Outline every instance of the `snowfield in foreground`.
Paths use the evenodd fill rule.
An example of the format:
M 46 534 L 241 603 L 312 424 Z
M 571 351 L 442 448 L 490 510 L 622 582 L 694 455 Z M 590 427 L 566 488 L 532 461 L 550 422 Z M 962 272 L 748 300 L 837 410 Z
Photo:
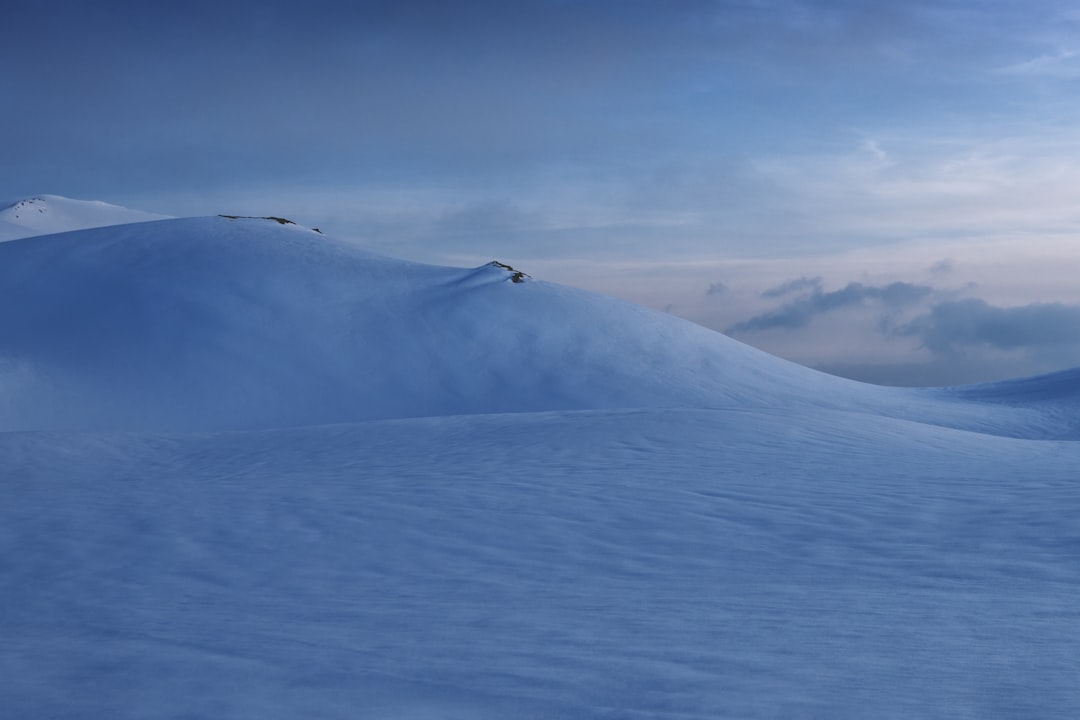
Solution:
M 538 281 L 515 282 L 505 268 L 435 268 L 382 258 L 304 230 L 263 220 L 209 218 L 165 221 L 18 240 L 0 245 L 0 477 L 0 705 L 10 717 L 117 718 L 1071 718 L 1080 714 L 1080 483 L 1080 372 L 966 388 L 919 390 L 871 387 L 802 369 L 683 321 L 595 295 Z

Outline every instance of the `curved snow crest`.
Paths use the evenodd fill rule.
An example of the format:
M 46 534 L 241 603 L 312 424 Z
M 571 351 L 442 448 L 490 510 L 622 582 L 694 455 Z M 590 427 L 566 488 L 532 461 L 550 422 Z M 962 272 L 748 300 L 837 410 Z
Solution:
M 787 412 L 796 423 L 802 410 L 844 410 L 1011 436 L 1072 438 L 1077 427 L 1060 427 L 1062 413 L 1022 396 L 991 406 L 978 397 L 870 386 L 819 373 L 769 355 L 698 325 L 611 298 L 543 281 L 513 282 L 518 271 L 496 263 L 472 269 L 428 266 L 382 256 L 298 226 L 264 219 L 207 217 L 100 228 L 0 243 L 0 430 L 109 430 L 204 431 L 253 429 L 412 417 L 623 408 L 767 408 Z M 1061 407 L 1076 408 L 1075 396 Z
M 1042 375 L 980 384 L 934 389 L 927 391 L 933 395 L 951 401 L 956 401 L 982 408 L 991 414 L 1005 408 L 1024 408 L 1038 416 L 1036 422 L 1041 430 L 1034 431 L 1058 439 L 1080 440 L 1080 367 Z
M 144 212 L 99 201 L 76 200 L 56 195 L 40 195 L 20 200 L 0 211 L 0 242 L 28 237 L 92 228 L 167 219 L 168 216 Z
M 1042 375 L 941 389 L 957 396 L 988 402 L 1007 403 L 1018 398 L 1030 402 L 1058 403 L 1076 400 L 1080 395 L 1080 367 Z

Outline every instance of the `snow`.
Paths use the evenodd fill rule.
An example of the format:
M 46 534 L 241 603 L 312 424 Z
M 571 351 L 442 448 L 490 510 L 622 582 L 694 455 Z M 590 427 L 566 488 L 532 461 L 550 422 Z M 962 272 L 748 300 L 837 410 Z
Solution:
M 254 429 L 379 419 L 479 413 L 643 407 L 752 407 L 853 409 L 1008 435 L 1072 437 L 1080 427 L 1074 414 L 1019 399 L 988 413 L 983 399 L 875 387 L 828 376 L 779 359 L 694 324 L 610 298 L 541 281 L 513 282 L 514 272 L 490 264 L 472 270 L 426 266 L 380 256 L 300 227 L 265 220 L 212 217 L 127 225 L 15 241 L 0 245 L 0 286 L 5 290 L 0 315 L 0 386 L 12 388 L 0 402 L 0 430 L 124 430 L 193 431 Z
M 27 237 L 91 228 L 163 219 L 167 217 L 97 201 L 76 200 L 55 195 L 41 195 L 21 200 L 0 211 L 0 242 Z
M 1080 370 L 992 385 L 922 390 L 872 387 L 806 370 L 670 316 L 535 279 L 517 283 L 503 267 L 437 268 L 386 258 L 294 226 L 254 219 L 199 218 L 90 230 L 0 244 L 0 460 L 0 701 L 11 717 L 134 718 L 469 718 L 1074 717 L 1080 712 L 1078 487 Z

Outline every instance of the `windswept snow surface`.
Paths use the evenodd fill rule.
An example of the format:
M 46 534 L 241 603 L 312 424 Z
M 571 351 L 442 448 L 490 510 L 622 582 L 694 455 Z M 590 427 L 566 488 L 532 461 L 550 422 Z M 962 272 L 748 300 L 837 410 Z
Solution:
M 91 230 L 0 244 L 0 489 L 0 714 L 13 717 L 114 718 L 1016 718 L 1080 716 L 1080 483 L 1080 371 L 966 388 L 912 390 L 866 386 L 800 368 L 688 323 L 596 295 L 538 281 L 515 283 L 504 268 L 450 269 L 393 261 L 299 228 L 263 220 L 204 218 Z
M 1080 712 L 1080 562 L 1078 443 L 1010 439 L 837 411 L 623 410 L 418 419 L 233 434 L 183 436 L 0 433 L 6 500 L 0 507 L 0 599 L 0 694 L 10 717 L 119 718 L 802 718 L 1065 718 Z
M 150 221 L 168 217 L 96 201 L 76 200 L 54 195 L 42 195 L 21 200 L 0 211 L 0 241 L 4 241 L 82 229 Z

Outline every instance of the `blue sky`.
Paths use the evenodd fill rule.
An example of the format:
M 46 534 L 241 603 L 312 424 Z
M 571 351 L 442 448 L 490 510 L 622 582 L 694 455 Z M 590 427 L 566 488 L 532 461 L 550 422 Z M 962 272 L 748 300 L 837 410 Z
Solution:
M 507 2 L 198 2 L 179 4 L 60 1 L 7 8 L 0 54 L 7 75 L 0 108 L 0 200 L 50 192 L 176 215 L 231 213 L 284 215 L 388 253 L 436 263 L 469 264 L 497 258 L 544 278 L 596 289 L 681 315 L 800 362 L 873 381 L 923 384 L 974 381 L 1080 365 L 1080 202 L 1080 8 L 1068 2 L 870 2 L 571 0 Z

